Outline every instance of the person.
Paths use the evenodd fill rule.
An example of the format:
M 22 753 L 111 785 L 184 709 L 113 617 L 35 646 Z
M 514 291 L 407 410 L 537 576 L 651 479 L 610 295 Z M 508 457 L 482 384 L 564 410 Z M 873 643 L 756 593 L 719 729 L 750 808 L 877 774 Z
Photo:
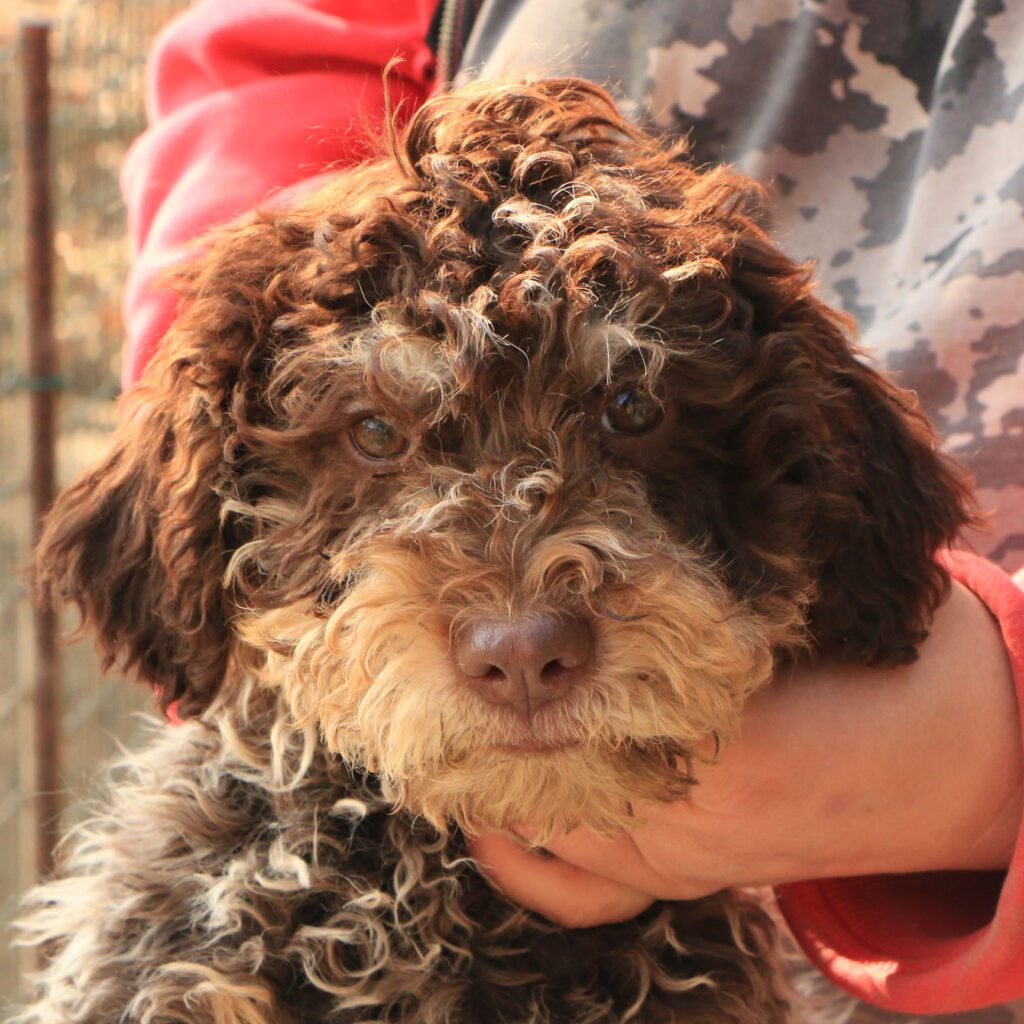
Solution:
M 1017 568 L 1024 543 L 1024 323 L 1020 221 L 1024 203 L 1024 22 L 1019 5 L 940 0 L 925 6 L 870 0 L 706 0 L 698 5 L 656 0 L 614 4 L 446 0 L 436 20 L 444 69 L 461 60 L 461 75 L 506 74 L 524 66 L 611 82 L 635 119 L 690 135 L 694 160 L 728 160 L 774 187 L 775 234 L 793 255 L 817 259 L 823 293 L 857 315 L 866 347 L 917 392 L 936 423 L 977 474 L 981 504 L 992 511 L 991 532 L 969 538 L 991 561 L 966 553 L 944 555 L 956 582 L 915 664 L 887 671 L 826 664 L 780 679 L 752 701 L 740 738 L 703 767 L 689 800 L 640 809 L 645 824 L 630 836 L 604 841 L 581 831 L 554 839 L 545 858 L 510 837 L 483 836 L 473 849 L 501 889 L 566 924 L 583 925 L 630 916 L 656 897 L 689 898 L 732 885 L 776 885 L 781 910 L 810 959 L 832 980 L 875 1005 L 910 1013 L 949 1013 L 1024 997 L 1024 854 L 1021 850 L 1022 763 L 1019 694 L 1024 692 L 1024 595 L 1000 567 Z M 434 55 L 426 41 L 435 0 L 205 0 L 171 24 L 154 45 L 147 98 L 151 127 L 129 153 L 123 178 L 137 255 L 124 300 L 129 332 L 124 384 L 135 381 L 175 314 L 175 298 L 154 283 L 204 228 L 314 186 L 323 172 L 366 156 L 386 105 L 381 69 L 400 53 L 391 86 L 407 111 L 433 89 Z

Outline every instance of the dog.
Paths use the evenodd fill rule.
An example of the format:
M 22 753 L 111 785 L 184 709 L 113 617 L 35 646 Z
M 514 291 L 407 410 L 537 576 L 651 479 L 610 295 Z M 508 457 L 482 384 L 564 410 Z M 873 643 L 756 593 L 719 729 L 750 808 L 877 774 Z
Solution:
M 759 187 L 727 168 L 694 169 L 682 144 L 658 140 L 624 120 L 606 91 L 579 79 L 470 85 L 430 99 L 376 161 L 342 173 L 315 194 L 216 231 L 179 275 L 180 316 L 127 403 L 107 456 L 61 495 L 46 521 L 35 565 L 41 600 L 76 604 L 106 661 L 152 685 L 182 720 L 115 769 L 105 806 L 70 839 L 58 876 L 29 895 L 21 935 L 48 957 L 21 1023 L 280 1024 L 296 1022 L 782 1024 L 791 1002 L 776 969 L 774 925 L 760 904 L 742 893 L 653 906 L 630 922 L 571 932 L 511 904 L 487 885 L 466 855 L 464 836 L 531 822 L 537 842 L 581 824 L 607 835 L 636 826 L 635 804 L 685 797 L 700 742 L 729 743 L 748 698 L 784 664 L 818 653 L 878 667 L 910 662 L 950 581 L 933 557 L 973 516 L 967 476 L 940 448 L 913 399 L 866 364 L 850 341 L 852 322 L 814 295 L 811 267 L 795 264 L 766 235 Z

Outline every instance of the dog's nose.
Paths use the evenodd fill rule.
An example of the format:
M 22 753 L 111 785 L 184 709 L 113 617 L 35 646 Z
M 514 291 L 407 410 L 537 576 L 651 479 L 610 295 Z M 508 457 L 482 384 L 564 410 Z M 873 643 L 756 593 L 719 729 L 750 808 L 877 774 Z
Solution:
M 472 689 L 488 702 L 510 707 L 527 722 L 541 706 L 561 698 L 582 679 L 589 666 L 593 646 L 589 625 L 576 617 L 545 612 L 527 614 L 509 619 L 483 619 L 470 622 L 457 635 L 454 653 L 455 659 Z

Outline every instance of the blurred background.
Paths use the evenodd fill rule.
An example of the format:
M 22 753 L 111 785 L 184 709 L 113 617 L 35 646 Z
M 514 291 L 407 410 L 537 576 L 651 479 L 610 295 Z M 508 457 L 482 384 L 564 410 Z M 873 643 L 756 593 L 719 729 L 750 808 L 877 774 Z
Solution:
M 143 89 L 144 58 L 150 41 L 162 25 L 186 5 L 184 0 L 58 0 L 36 3 L 0 0 L 0 1022 L 24 992 L 20 977 L 32 964 L 31 953 L 10 950 L 10 926 L 19 894 L 32 884 L 45 857 L 55 818 L 66 828 L 102 763 L 116 753 L 119 743 L 131 744 L 142 723 L 137 712 L 151 706 L 145 694 L 118 679 L 102 677 L 89 641 L 62 649 L 50 675 L 56 700 L 35 701 L 32 693 L 49 666 L 45 641 L 40 652 L 31 605 L 17 571 L 29 555 L 33 526 L 32 484 L 51 458 L 59 487 L 97 455 L 115 419 L 121 342 L 120 291 L 130 252 L 118 182 L 119 164 L 129 144 L 144 126 Z M 49 139 L 46 174 L 50 182 L 54 287 L 53 330 L 59 372 L 42 375 L 30 365 L 30 350 L 39 344 L 28 301 L 37 278 L 28 244 L 33 197 L 41 198 L 31 172 L 33 129 Z M 41 24 L 48 24 L 49 129 L 39 111 L 27 110 L 32 91 L 24 79 L 31 70 L 40 79 L 39 61 L 32 68 L 30 35 L 40 53 Z M 56 416 L 52 446 L 33 422 L 50 395 Z

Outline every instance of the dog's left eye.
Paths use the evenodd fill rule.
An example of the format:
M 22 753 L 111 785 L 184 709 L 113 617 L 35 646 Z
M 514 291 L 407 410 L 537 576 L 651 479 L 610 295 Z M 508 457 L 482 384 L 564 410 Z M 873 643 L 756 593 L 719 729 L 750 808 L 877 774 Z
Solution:
M 664 413 L 662 406 L 654 397 L 631 388 L 619 391 L 605 409 L 601 418 L 602 428 L 612 433 L 639 435 L 653 430 L 662 420 Z
M 350 430 L 350 438 L 359 452 L 368 458 L 380 461 L 396 458 L 404 452 L 407 446 L 407 440 L 389 421 L 377 416 L 369 416 L 352 426 Z

